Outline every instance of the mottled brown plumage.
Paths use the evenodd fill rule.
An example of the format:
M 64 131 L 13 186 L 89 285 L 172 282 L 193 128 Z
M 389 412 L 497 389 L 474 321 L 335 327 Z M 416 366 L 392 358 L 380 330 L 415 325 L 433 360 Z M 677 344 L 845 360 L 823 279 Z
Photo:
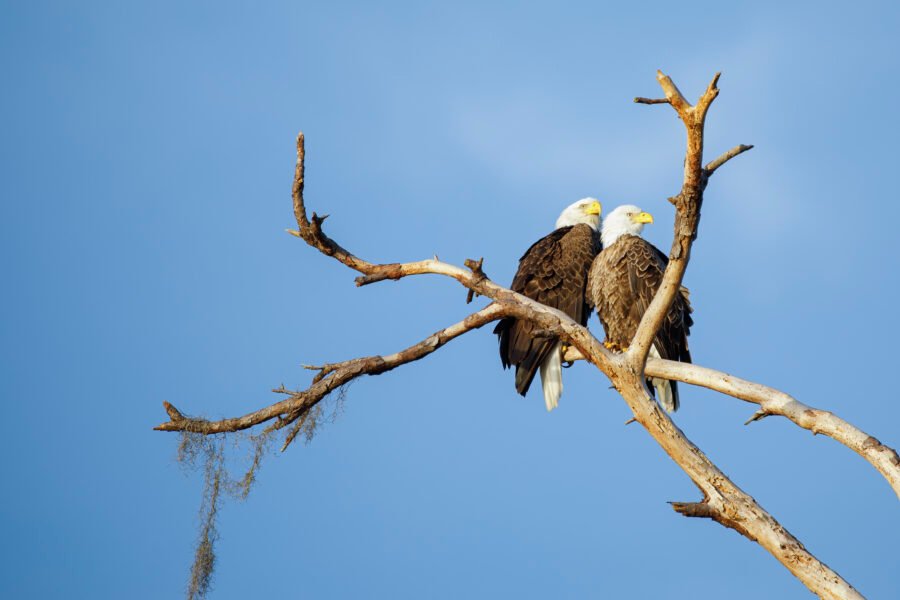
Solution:
M 586 325 L 590 310 L 585 294 L 589 269 L 600 248 L 600 235 L 594 228 L 585 223 L 572 226 L 558 228 L 531 246 L 521 258 L 511 289 L 543 304 L 560 310 L 582 325 Z M 516 389 L 520 394 L 525 395 L 539 367 L 557 342 L 555 338 L 535 338 L 531 335 L 535 328 L 533 324 L 512 318 L 505 318 L 499 322 L 494 331 L 499 337 L 501 358 L 504 368 L 516 366 Z
M 596 257 L 589 274 L 588 289 L 589 297 L 597 311 L 608 341 L 622 349 L 629 346 L 644 315 L 661 283 L 669 259 L 661 251 L 642 238 L 634 235 L 622 235 Z M 687 289 L 683 288 L 676 297 L 652 344 L 661 358 L 691 363 L 687 337 L 693 323 Z M 676 382 L 672 381 L 671 387 L 674 405 L 671 409 L 678 409 L 678 396 Z

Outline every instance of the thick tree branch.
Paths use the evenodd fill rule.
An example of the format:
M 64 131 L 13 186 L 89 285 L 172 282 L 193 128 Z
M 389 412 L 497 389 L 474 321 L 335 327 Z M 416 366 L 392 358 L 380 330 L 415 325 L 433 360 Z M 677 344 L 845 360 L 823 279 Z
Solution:
M 684 167 L 684 179 L 681 192 L 671 200 L 676 207 L 675 232 L 669 258 L 669 263 L 658 291 L 643 317 L 628 351 L 629 359 L 636 368 L 642 368 L 646 360 L 652 343 L 681 285 L 690 255 L 692 244 L 697 235 L 704 190 L 708 178 L 718 167 L 752 146 L 732 150 L 710 164 L 713 168 L 707 171 L 703 166 L 703 136 L 706 113 L 719 92 L 717 85 L 720 73 L 716 74 L 695 106 L 691 105 L 668 76 L 658 70 L 657 79 L 668 101 L 683 122 L 687 132 L 687 146 Z
M 900 499 L 900 457 L 897 452 L 861 430 L 828 411 L 816 409 L 800 402 L 788 394 L 767 386 L 739 378 L 729 374 L 693 364 L 650 358 L 645 369 L 646 375 L 684 382 L 711 389 L 742 400 L 759 405 L 762 409 L 756 414 L 784 416 L 799 426 L 816 434 L 822 434 L 835 440 L 849 448 L 864 458 L 882 474 Z
M 690 105 L 671 79 L 660 71 L 657 79 L 668 101 L 685 125 L 687 138 L 683 185 L 680 194 L 670 199 L 676 208 L 676 214 L 673 241 L 668 264 L 660 287 L 642 319 L 631 345 L 626 353 L 627 371 L 617 373 L 619 381 L 612 380 L 638 420 L 680 467 L 688 474 L 704 495 L 703 510 L 690 509 L 691 514 L 703 514 L 759 543 L 815 593 L 824 598 L 862 598 L 853 587 L 809 552 L 751 497 L 733 483 L 673 424 L 671 420 L 649 396 L 644 383 L 644 372 L 650 347 L 681 285 L 688 262 L 693 241 L 697 235 L 704 190 L 712 172 L 703 168 L 703 137 L 706 114 L 719 92 L 717 85 L 720 74 L 716 74 L 696 105 Z M 732 157 L 727 153 L 711 165 L 717 168 Z
M 626 373 L 620 373 L 617 388 L 634 414 L 635 418 L 664 450 L 694 482 L 703 494 L 705 507 L 701 510 L 695 506 L 699 503 L 685 503 L 692 507 L 687 513 L 694 516 L 707 516 L 757 542 L 819 597 L 834 600 L 858 599 L 863 598 L 851 585 L 813 555 L 794 536 L 751 497 L 730 480 L 713 462 L 676 427 L 667 414 L 649 396 L 644 383 L 644 374 L 629 369 Z M 672 503 L 676 510 L 684 503 Z
M 785 392 L 720 371 L 699 365 L 650 357 L 644 369 L 645 376 L 668 379 L 707 388 L 750 403 L 761 406 L 748 423 L 773 415 L 782 416 L 816 435 L 826 435 L 860 455 L 882 474 L 900 499 L 900 456 L 897 451 L 839 417 L 831 412 L 812 407 L 797 400 Z M 576 362 L 584 358 L 576 348 L 569 348 L 562 359 L 567 362 Z

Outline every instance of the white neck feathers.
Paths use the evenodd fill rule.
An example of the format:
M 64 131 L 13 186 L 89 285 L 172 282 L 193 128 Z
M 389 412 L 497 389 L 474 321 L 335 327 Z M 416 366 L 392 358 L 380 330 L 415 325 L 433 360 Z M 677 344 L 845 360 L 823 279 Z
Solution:
M 612 246 L 622 235 L 631 235 L 640 236 L 640 231 L 635 232 L 633 227 L 628 227 L 627 224 L 609 224 L 608 220 L 604 222 L 601 234 L 602 245 L 605 248 Z
M 604 249 L 610 247 L 623 235 L 632 235 L 640 237 L 644 226 L 643 222 L 636 222 L 634 216 L 641 213 L 641 209 L 632 205 L 624 205 L 616 208 L 603 220 L 603 224 L 601 232 L 601 238 Z

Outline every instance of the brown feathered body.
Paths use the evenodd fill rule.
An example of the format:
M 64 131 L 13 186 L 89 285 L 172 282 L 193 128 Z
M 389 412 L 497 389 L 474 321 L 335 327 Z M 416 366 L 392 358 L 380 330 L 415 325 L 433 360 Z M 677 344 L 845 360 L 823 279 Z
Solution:
M 608 341 L 623 349 L 630 345 L 640 322 L 661 284 L 668 261 L 667 256 L 643 238 L 633 235 L 622 235 L 600 253 L 594 261 L 589 276 L 588 293 L 601 321 Z M 687 288 L 682 288 L 680 293 L 676 296 L 654 340 L 651 355 L 682 362 L 691 362 L 687 338 L 693 322 Z M 651 390 L 655 387 L 658 391 L 664 381 L 672 391 L 669 399 L 660 398 L 666 410 L 676 410 L 679 404 L 676 381 L 653 380 Z
M 587 223 L 557 229 L 532 245 L 521 258 L 517 272 L 511 285 L 511 289 L 543 304 L 558 309 L 582 325 L 586 325 L 590 312 L 586 296 L 587 277 L 592 263 L 600 249 L 600 234 Z M 511 318 L 505 318 L 498 323 L 494 331 L 499 337 L 500 355 L 504 368 L 516 366 L 516 390 L 524 396 L 527 392 L 540 366 L 557 344 L 557 338 L 533 337 L 535 327 L 532 323 Z

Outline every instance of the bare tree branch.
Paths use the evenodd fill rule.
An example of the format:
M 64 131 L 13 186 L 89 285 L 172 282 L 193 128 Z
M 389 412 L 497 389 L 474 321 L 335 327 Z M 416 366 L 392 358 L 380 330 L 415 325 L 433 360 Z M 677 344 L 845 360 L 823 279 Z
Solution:
M 671 79 L 659 70 L 657 79 L 668 101 L 686 127 L 687 143 L 682 190 L 672 201 L 676 208 L 674 235 L 667 268 L 660 287 L 643 317 L 632 342 L 625 355 L 627 367 L 619 370 L 610 378 L 636 417 L 666 452 L 691 478 L 703 493 L 702 510 L 697 508 L 698 503 L 673 503 L 675 509 L 683 508 L 683 514 L 709 517 L 759 543 L 806 585 L 809 589 L 823 598 L 861 598 L 860 594 L 847 582 L 813 555 L 751 497 L 733 483 L 673 424 L 671 420 L 649 396 L 644 383 L 644 372 L 650 346 L 680 287 L 690 256 L 692 244 L 697 235 L 704 190 L 710 175 L 703 167 L 703 137 L 706 114 L 719 92 L 717 85 L 720 75 L 716 74 L 695 106 L 690 105 Z M 726 156 L 716 168 L 732 157 Z
M 651 105 L 656 104 L 668 104 L 669 100 L 666 98 L 658 99 L 654 99 L 642 97 L 635 97 L 633 101 L 635 103 Z
M 900 499 L 900 456 L 897 451 L 831 412 L 812 407 L 797 400 L 785 392 L 720 371 L 694 364 L 654 358 L 650 357 L 645 368 L 645 375 L 667 379 L 707 388 L 761 407 L 746 424 L 773 415 L 782 416 L 816 435 L 821 434 L 833 439 L 860 455 L 883 475 Z M 571 347 L 562 358 L 567 362 L 575 362 L 583 359 L 579 351 Z
M 692 244 L 697 235 L 704 190 L 708 178 L 718 167 L 752 146 L 739 151 L 733 150 L 711 163 L 715 167 L 708 172 L 702 166 L 704 124 L 708 110 L 718 93 L 717 83 L 721 73 L 716 73 L 706 90 L 694 106 L 689 103 L 668 76 L 658 70 L 657 79 L 665 94 L 669 104 L 676 110 L 687 131 L 687 147 L 684 165 L 684 180 L 681 192 L 670 200 L 676 207 L 675 232 L 669 257 L 669 262 L 659 289 L 643 317 L 627 353 L 632 364 L 641 369 L 646 361 L 652 342 L 680 288 L 690 255 Z
M 483 261 L 465 260 L 468 270 L 440 261 L 437 257 L 416 262 L 377 264 L 360 259 L 329 238 L 322 230 L 321 225 L 324 220 L 314 213 L 311 220 L 307 221 L 302 179 L 305 169 L 298 163 L 293 188 L 293 207 L 299 230 L 287 230 L 290 234 L 303 239 L 307 244 L 363 274 L 355 280 L 357 287 L 386 280 L 396 280 L 410 275 L 435 274 L 451 277 L 473 292 L 505 305 L 511 316 L 531 320 L 549 330 L 578 349 L 603 372 L 608 374 L 620 359 L 614 356 L 585 328 L 580 326 L 563 313 L 496 284 L 487 277 L 483 270 Z M 300 164 L 305 158 L 305 139 L 302 131 L 297 137 L 297 160 Z
M 612 370 L 611 362 L 617 360 L 584 328 L 559 311 L 492 283 L 482 272 L 474 274 L 449 264 L 434 260 L 399 265 L 404 276 L 429 273 L 445 275 L 459 280 L 464 285 L 498 301 L 456 323 L 433 334 L 417 344 L 391 355 L 363 357 L 319 366 L 303 365 L 306 369 L 319 371 L 308 389 L 294 392 L 281 386 L 272 392 L 289 395 L 286 399 L 242 416 L 212 421 L 185 416 L 169 402 L 163 403 L 170 420 L 153 428 L 159 431 L 185 431 L 207 435 L 240 431 L 280 417 L 279 429 L 291 423 L 334 390 L 362 375 L 376 375 L 393 369 L 403 364 L 421 359 L 453 339 L 489 322 L 508 316 L 532 320 L 580 350 L 586 349 L 592 360 L 603 371 Z M 378 273 L 383 265 L 372 265 L 371 272 Z
M 658 70 L 657 73 L 657 80 L 662 88 L 668 102 L 679 114 L 680 116 L 693 108 L 674 83 L 672 79 Z M 718 72 L 711 86 L 714 87 L 719 75 Z
M 185 417 L 167 401 L 163 403 L 171 419 L 153 429 L 161 431 L 185 431 L 204 434 L 213 434 L 240 431 L 279 417 L 287 417 L 278 423 L 277 429 L 288 425 L 337 388 L 363 375 L 376 375 L 393 369 L 401 365 L 423 358 L 457 337 L 507 315 L 508 309 L 502 305 L 494 303 L 477 312 L 471 314 L 461 321 L 436 332 L 420 342 L 399 352 L 383 356 L 369 356 L 316 367 L 320 371 L 309 388 L 302 391 L 292 391 L 281 387 L 272 391 L 290 396 L 286 399 L 241 417 L 212 421 Z
M 695 445 L 687 439 L 655 401 L 650 398 L 644 383 L 643 374 L 628 368 L 618 372 L 614 384 L 631 409 L 636 419 L 700 489 L 704 497 L 700 502 L 673 503 L 673 508 L 688 516 L 704 516 L 738 532 L 752 541 L 756 541 L 821 599 L 858 599 L 863 598 L 848 582 L 809 552 L 792 534 L 750 496 L 735 484 Z
M 754 148 L 754 146 L 741 144 L 724 153 L 716 159 L 707 164 L 704 168 L 705 174 L 707 178 L 713 174 L 716 170 L 728 161 L 742 153 Z
M 298 136 L 296 144 L 297 150 L 297 157 L 294 180 L 292 187 L 293 210 L 298 226 L 301 230 L 308 228 L 309 224 L 306 214 L 303 197 L 305 182 L 305 139 L 304 135 L 301 131 Z
M 669 77 L 660 72 L 656 77 L 666 96 L 665 101 L 639 98 L 634 101 L 649 104 L 669 103 L 687 127 L 687 144 L 682 191 L 670 201 L 676 206 L 675 229 L 669 263 L 661 287 L 644 316 L 629 350 L 624 354 L 611 354 L 589 331 L 561 313 L 493 283 L 482 271 L 482 261 L 467 261 L 468 270 L 442 262 L 438 258 L 409 263 L 374 264 L 360 259 L 329 238 L 321 229 L 325 218 L 314 213 L 308 220 L 304 198 L 304 139 L 302 133 L 297 140 L 297 165 L 292 193 L 295 218 L 299 229 L 289 231 L 309 245 L 360 273 L 357 285 L 428 273 L 456 278 L 472 295 L 483 295 L 494 301 L 488 307 L 396 354 L 361 358 L 322 366 L 308 389 L 302 391 L 274 390 L 289 395 L 287 399 L 239 418 L 210 421 L 188 418 L 167 403 L 166 408 L 170 421 L 156 428 L 165 431 L 194 431 L 206 434 L 240 430 L 277 418 L 269 427 L 280 428 L 297 421 L 330 392 L 363 374 L 378 374 L 426 356 L 450 340 L 505 315 L 528 320 L 539 329 L 563 339 L 608 377 L 644 428 L 701 490 L 702 501 L 673 503 L 673 508 L 686 516 L 710 518 L 760 544 L 819 597 L 831 599 L 863 598 L 853 587 L 815 557 L 751 497 L 739 488 L 682 433 L 649 395 L 645 385 L 646 373 L 703 385 L 758 403 L 766 414 L 782 414 L 813 431 L 832 435 L 870 460 L 883 456 L 876 466 L 894 486 L 892 463 L 896 467 L 896 453 L 863 433 L 831 415 L 779 397 L 775 391 L 695 366 L 647 359 L 649 346 L 681 284 L 697 232 L 704 191 L 711 173 L 752 146 L 738 146 L 703 167 L 703 130 L 707 111 L 718 93 L 717 73 L 695 106 L 690 105 Z
M 860 455 L 875 467 L 885 478 L 900 499 L 900 457 L 897 452 L 861 430 L 828 411 L 813 408 L 778 390 L 725 373 L 697 365 L 660 359 L 650 358 L 644 372 L 650 376 L 679 381 L 711 389 L 760 406 L 759 415 L 777 415 L 785 417 L 804 429 L 832 438 Z

